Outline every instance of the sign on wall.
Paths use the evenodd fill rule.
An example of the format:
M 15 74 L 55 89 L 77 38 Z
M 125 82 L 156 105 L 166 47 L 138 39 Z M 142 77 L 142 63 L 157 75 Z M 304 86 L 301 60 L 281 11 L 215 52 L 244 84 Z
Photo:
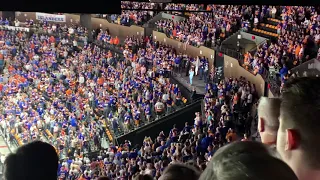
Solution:
M 43 20 L 51 22 L 66 22 L 66 16 L 64 15 L 58 15 L 54 14 L 42 13 L 36 12 L 36 19 L 39 20 Z
M 8 26 L 1 25 L 0 28 L 1 29 L 5 29 L 14 31 L 18 31 L 29 32 L 29 28 L 23 27 Z

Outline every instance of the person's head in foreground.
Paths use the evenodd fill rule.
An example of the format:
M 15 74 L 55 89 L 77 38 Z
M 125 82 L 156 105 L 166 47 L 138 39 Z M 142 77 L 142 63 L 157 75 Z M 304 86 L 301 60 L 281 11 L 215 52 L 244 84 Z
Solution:
M 207 165 L 207 167 L 198 180 L 272 180 L 270 179 L 279 180 L 298 180 L 294 173 L 287 164 L 279 159 L 272 156 L 269 151 L 268 147 L 261 143 L 252 141 L 241 141 L 232 143 L 221 148 L 214 154 L 210 161 Z
M 303 77 L 301 78 L 295 78 L 288 81 L 283 88 L 280 110 L 280 124 L 278 132 L 277 149 L 281 157 L 294 171 L 300 180 L 320 180 L 320 146 L 319 142 L 320 126 L 320 78 L 312 77 Z
M 49 144 L 39 141 L 35 141 L 30 143 L 29 143 L 18 148 L 15 153 L 10 154 L 6 159 L 4 165 L 5 169 L 4 176 L 6 180 L 57 180 L 58 158 L 55 148 Z
M 172 164 L 167 167 L 164 171 L 159 180 L 198 180 L 198 179 L 200 176 L 200 172 L 193 166 L 182 164 L 176 163 L 178 164 Z
M 153 177 L 151 175 L 147 174 L 140 174 L 136 176 L 132 179 L 135 180 L 153 180 Z
M 276 145 L 277 136 L 277 132 L 279 127 L 279 122 L 280 108 L 281 100 L 278 98 L 273 98 L 261 97 L 259 101 L 258 110 L 258 130 L 260 134 L 262 143 L 270 145 Z

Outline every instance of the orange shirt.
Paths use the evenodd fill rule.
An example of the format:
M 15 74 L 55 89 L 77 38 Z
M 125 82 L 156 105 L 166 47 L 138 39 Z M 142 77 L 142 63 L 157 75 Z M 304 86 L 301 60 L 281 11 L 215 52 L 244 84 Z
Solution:
M 66 95 L 69 96 L 72 94 L 72 90 L 68 89 L 66 92 Z
M 8 69 L 9 72 L 11 72 L 15 69 L 14 68 L 13 66 L 9 66 Z
M 82 175 L 78 180 L 86 180 L 86 177 L 85 179 Z
M 174 29 L 173 32 L 173 36 L 176 37 L 177 35 L 176 29 Z
M 138 59 L 137 55 L 135 53 L 132 60 L 135 61 Z
M 99 85 L 103 85 L 104 81 L 104 78 L 100 77 L 101 78 L 98 78 L 97 82 Z
M 117 45 L 119 44 L 119 38 L 117 36 L 114 40 L 114 44 Z
M 111 38 L 109 42 L 111 44 L 115 43 L 114 42 L 113 38 Z
M 301 49 L 299 45 L 298 45 L 295 50 L 296 57 L 297 56 L 298 56 L 300 52 Z
M 52 35 L 50 38 L 50 43 L 56 42 L 55 41 L 55 39 Z

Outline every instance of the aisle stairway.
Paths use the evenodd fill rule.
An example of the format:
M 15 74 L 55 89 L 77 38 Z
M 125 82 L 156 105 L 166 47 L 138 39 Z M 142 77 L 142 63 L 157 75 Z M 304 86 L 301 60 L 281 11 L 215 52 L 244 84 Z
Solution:
M 264 22 L 259 23 L 258 27 L 252 29 L 252 33 L 254 34 L 268 38 L 278 38 L 277 29 L 277 24 L 281 22 L 280 18 L 278 19 L 271 18 L 267 18 Z

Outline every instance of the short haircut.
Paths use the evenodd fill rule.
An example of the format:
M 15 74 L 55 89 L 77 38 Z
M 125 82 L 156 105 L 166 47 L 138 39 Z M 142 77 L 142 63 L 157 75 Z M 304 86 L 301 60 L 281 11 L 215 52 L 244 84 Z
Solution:
M 172 164 L 167 167 L 160 178 L 160 180 L 183 180 L 198 180 L 198 179 L 200 176 L 200 172 L 193 166 L 177 163 L 176 164 Z
M 298 130 L 299 136 L 300 146 L 303 151 L 303 154 L 306 159 L 307 164 L 311 167 L 316 168 L 320 168 L 320 148 L 319 139 L 318 135 L 320 131 L 320 123 L 319 119 L 320 115 L 320 78 L 314 77 L 303 77 L 299 78 L 294 78 L 289 80 L 284 86 L 282 90 L 282 101 L 280 110 L 281 124 L 281 131 L 283 131 L 290 128 Z
M 137 180 L 153 180 L 153 177 L 151 175 L 147 174 L 139 174 L 132 179 Z
M 258 114 L 259 118 L 263 118 L 265 121 L 265 125 L 267 129 L 273 131 L 277 131 L 279 127 L 279 123 L 280 109 L 281 102 L 280 98 L 273 98 L 261 97 L 259 101 L 258 110 Z
M 55 180 L 57 179 L 58 161 L 59 160 L 56 151 L 54 147 L 47 143 L 39 141 L 35 141 L 22 146 L 17 149 L 16 153 L 11 153 L 6 159 L 4 164 L 5 166 L 5 171 L 4 175 L 6 180 Z
M 282 161 L 281 160 L 270 155 L 269 150 L 266 146 L 261 143 L 252 141 L 241 141 L 232 143 L 221 148 L 215 153 L 211 160 L 207 165 L 207 167 L 198 180 L 268 180 L 272 179 L 291 180 L 297 180 L 297 177 L 287 164 Z
M 97 179 L 99 180 L 110 180 L 110 178 L 106 176 L 102 176 Z

